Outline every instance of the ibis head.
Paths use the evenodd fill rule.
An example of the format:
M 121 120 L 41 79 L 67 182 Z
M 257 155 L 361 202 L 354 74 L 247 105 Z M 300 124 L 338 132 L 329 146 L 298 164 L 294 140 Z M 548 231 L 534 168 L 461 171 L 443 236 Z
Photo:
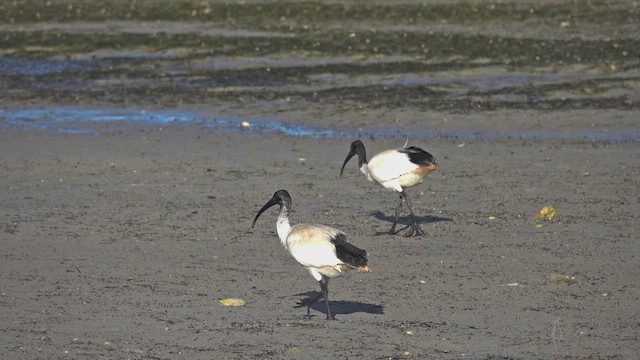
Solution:
M 252 228 L 254 227 L 257 220 L 261 214 L 271 207 L 275 205 L 280 205 L 281 207 L 285 207 L 290 208 L 291 202 L 291 198 L 289 193 L 285 190 L 277 190 L 274 194 L 270 200 L 261 208 L 255 217 L 252 223 Z
M 367 162 L 366 155 L 366 151 L 363 143 L 359 139 L 352 142 L 349 153 L 344 161 L 341 169 L 340 176 L 342 177 L 344 169 L 346 165 L 353 156 L 357 155 L 358 159 L 359 167 L 360 167 Z

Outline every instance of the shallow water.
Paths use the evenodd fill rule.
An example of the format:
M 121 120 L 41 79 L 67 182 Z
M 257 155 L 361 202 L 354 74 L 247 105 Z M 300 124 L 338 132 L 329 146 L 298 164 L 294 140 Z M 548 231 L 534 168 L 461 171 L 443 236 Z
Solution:
M 272 134 L 276 133 L 292 136 L 327 137 L 336 138 L 377 137 L 408 137 L 414 139 L 446 138 L 498 140 L 502 139 L 565 139 L 614 142 L 640 142 L 640 129 L 610 129 L 606 131 L 561 131 L 513 129 L 506 130 L 460 129 L 441 130 L 430 132 L 402 131 L 386 128 L 367 128 L 335 129 L 314 127 L 301 122 L 285 122 L 271 118 L 242 118 L 235 116 L 213 116 L 201 111 L 184 111 L 174 110 L 168 111 L 148 110 L 133 108 L 120 109 L 77 107 L 51 107 L 49 108 L 30 108 L 0 109 L 0 129 L 46 130 L 74 134 L 97 134 L 107 132 L 149 128 L 191 126 L 204 128 L 215 132 L 257 134 L 263 133 Z

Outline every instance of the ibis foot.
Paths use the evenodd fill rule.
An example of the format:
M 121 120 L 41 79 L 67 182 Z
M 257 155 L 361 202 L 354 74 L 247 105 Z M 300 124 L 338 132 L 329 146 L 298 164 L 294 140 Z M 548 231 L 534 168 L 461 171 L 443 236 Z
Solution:
M 307 313 L 304 318 L 310 318 L 314 316 L 310 314 L 310 308 L 312 304 L 323 298 L 323 294 L 319 292 L 319 294 L 313 297 L 311 297 L 298 301 L 296 305 L 294 305 L 294 308 L 306 307 L 307 309 Z
M 421 236 L 425 235 L 425 233 L 421 228 L 418 223 L 414 223 L 410 228 L 408 232 L 406 233 L 405 234 L 406 237 L 417 236 Z

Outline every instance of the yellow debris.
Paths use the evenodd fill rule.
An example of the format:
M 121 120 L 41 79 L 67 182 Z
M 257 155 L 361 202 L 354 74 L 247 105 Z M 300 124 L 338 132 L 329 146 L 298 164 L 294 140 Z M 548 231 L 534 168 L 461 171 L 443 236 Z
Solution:
M 245 305 L 245 301 L 239 298 L 224 298 L 226 299 L 222 299 L 219 301 L 222 306 L 243 306 Z
M 555 208 L 551 206 L 544 206 L 541 210 L 534 215 L 535 218 L 544 218 L 548 220 L 552 220 L 556 215 L 557 213 Z

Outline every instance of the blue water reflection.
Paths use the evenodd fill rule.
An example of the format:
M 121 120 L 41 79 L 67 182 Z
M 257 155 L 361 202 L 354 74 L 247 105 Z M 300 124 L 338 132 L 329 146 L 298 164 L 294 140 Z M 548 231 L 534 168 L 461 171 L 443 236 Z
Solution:
M 72 134 L 98 134 L 103 132 L 124 131 L 140 128 L 176 126 L 193 126 L 227 133 L 242 132 L 250 134 L 263 133 L 278 133 L 290 136 L 347 138 L 364 137 L 409 137 L 413 139 L 441 138 L 482 139 L 492 140 L 505 139 L 570 139 L 615 142 L 640 142 L 640 128 L 609 129 L 601 132 L 583 130 L 564 132 L 545 130 L 520 130 L 516 129 L 495 131 L 472 129 L 454 129 L 422 132 L 384 128 L 374 128 L 340 129 L 320 128 L 301 123 L 283 122 L 276 119 L 262 118 L 247 119 L 234 116 L 222 117 L 213 117 L 205 112 L 174 110 L 148 110 L 127 108 L 50 107 L 46 108 L 30 108 L 0 109 L 0 129 L 46 130 Z M 241 126 L 246 120 L 251 126 Z

